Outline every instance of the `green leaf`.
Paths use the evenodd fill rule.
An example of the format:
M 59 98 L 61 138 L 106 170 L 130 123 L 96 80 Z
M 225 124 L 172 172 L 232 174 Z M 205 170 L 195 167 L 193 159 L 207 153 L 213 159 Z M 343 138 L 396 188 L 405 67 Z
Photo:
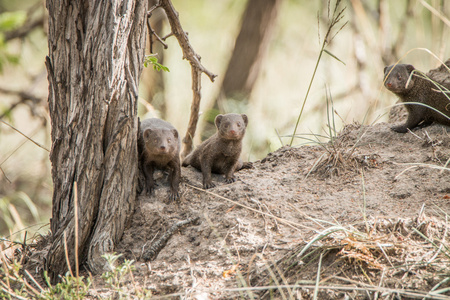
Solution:
M 323 51 L 338 61 L 344 64 L 345 65 L 346 65 L 345 63 L 333 54 L 327 50 L 325 49 L 323 49 Z
M 26 12 L 24 11 L 16 11 L 12 12 L 5 12 L 1 14 L 0 15 L 0 31 L 8 31 L 13 30 L 21 26 L 25 23 L 26 17 Z
M 157 57 L 154 55 L 146 55 L 144 61 L 144 67 L 148 67 L 148 66 L 152 65 L 154 70 L 160 71 L 162 70 L 168 72 L 170 72 L 169 68 L 159 63 Z

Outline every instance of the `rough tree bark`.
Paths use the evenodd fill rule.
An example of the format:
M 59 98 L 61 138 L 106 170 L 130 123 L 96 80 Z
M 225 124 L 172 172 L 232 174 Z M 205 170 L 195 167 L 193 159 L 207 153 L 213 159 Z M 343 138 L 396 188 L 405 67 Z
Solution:
M 92 272 L 101 272 L 105 265 L 101 255 L 112 250 L 123 234 L 125 224 L 134 207 L 137 164 L 137 85 L 142 71 L 146 34 L 146 19 L 147 1 L 127 0 L 102 1 L 98 0 L 47 0 L 46 5 L 49 13 L 48 32 L 49 54 L 46 60 L 49 84 L 49 96 L 48 103 L 52 126 L 52 147 L 50 157 L 52 165 L 53 197 L 51 225 L 52 243 L 45 266 L 53 282 L 68 270 L 65 254 L 66 245 L 71 269 L 75 271 L 75 223 L 74 203 L 77 196 L 78 227 L 77 251 L 79 264 L 86 264 Z M 75 181 L 79 188 L 76 196 L 74 188 Z

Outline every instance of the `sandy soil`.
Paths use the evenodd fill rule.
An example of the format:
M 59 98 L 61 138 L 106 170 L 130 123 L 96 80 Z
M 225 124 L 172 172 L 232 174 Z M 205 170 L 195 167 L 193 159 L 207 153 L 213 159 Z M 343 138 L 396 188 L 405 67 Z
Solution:
M 381 123 L 371 126 L 347 125 L 332 144 L 292 148 L 285 146 L 254 163 L 254 168 L 237 172 L 238 182 L 225 184 L 223 176 L 215 175 L 213 179 L 218 186 L 207 191 L 201 189 L 201 173 L 190 167 L 182 169 L 182 199 L 176 203 L 167 203 L 168 188 L 166 176 L 162 172 L 157 180 L 159 184 L 154 197 L 140 196 L 132 219 L 117 250 L 124 258 L 135 260 L 136 272 L 133 280 L 143 288 L 151 290 L 154 295 L 169 295 L 194 299 L 258 298 L 269 297 L 267 289 L 257 290 L 249 287 L 265 285 L 277 286 L 298 284 L 299 286 L 272 290 L 274 298 L 290 297 L 300 299 L 312 298 L 319 262 L 318 256 L 304 254 L 322 252 L 320 285 L 339 287 L 334 289 L 320 289 L 318 299 L 374 299 L 375 293 L 379 299 L 415 299 L 414 293 L 449 287 L 449 281 L 436 287 L 438 283 L 450 275 L 449 267 L 450 259 L 431 245 L 414 228 L 435 242 L 436 246 L 449 245 L 448 228 L 445 217 L 450 211 L 450 189 L 449 170 L 442 171 L 436 166 L 443 166 L 450 157 L 450 134 L 447 128 L 436 125 L 416 130 L 412 133 L 398 134 L 389 129 L 392 124 Z M 141 257 L 144 251 L 176 222 L 199 216 L 198 221 L 183 227 L 172 236 L 155 260 L 145 263 Z M 336 232 L 316 241 L 304 253 L 298 254 L 307 243 L 329 228 L 336 228 Z M 102 296 L 102 291 L 92 291 L 91 296 Z M 406 291 L 397 298 L 394 289 Z M 367 291 L 346 289 L 345 287 L 359 287 Z

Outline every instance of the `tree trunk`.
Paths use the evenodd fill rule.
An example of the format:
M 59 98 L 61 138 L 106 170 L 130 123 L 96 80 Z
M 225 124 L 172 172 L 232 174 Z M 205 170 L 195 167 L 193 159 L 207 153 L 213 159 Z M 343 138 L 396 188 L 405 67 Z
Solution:
M 234 49 L 227 68 L 219 93 L 213 104 L 213 108 L 207 112 L 206 119 L 206 123 L 201 135 L 203 140 L 215 133 L 216 129 L 214 122 L 216 115 L 220 113 L 229 112 L 233 107 L 226 107 L 226 101 L 230 99 L 241 101 L 247 101 L 251 93 L 261 68 L 262 62 L 269 43 L 282 0 L 248 0 L 246 7 L 241 20 L 241 29 L 236 39 Z
M 105 265 L 101 255 L 112 250 L 121 237 L 127 220 L 134 208 L 137 167 L 137 86 L 142 70 L 146 33 L 146 19 L 147 1 L 125 0 L 102 1 L 98 0 L 46 0 L 49 13 L 49 55 L 46 60 L 49 84 L 49 110 L 52 127 L 52 147 L 50 158 L 52 164 L 53 196 L 51 225 L 52 243 L 45 266 L 53 283 L 69 269 L 64 253 L 66 246 L 71 270 L 78 270 L 78 265 L 85 264 L 94 272 L 103 271 Z M 76 200 L 78 221 L 75 220 L 75 204 Z M 73 183 L 77 183 L 78 191 L 76 195 Z M 75 227 L 77 223 L 78 227 L 77 237 Z
M 241 29 L 235 43 L 235 46 L 224 78 L 219 96 L 217 101 L 219 102 L 225 98 L 233 98 L 237 100 L 247 99 L 251 92 L 258 76 L 263 58 L 268 45 L 279 9 L 282 0 L 248 0 L 246 8 L 242 17 L 242 22 Z

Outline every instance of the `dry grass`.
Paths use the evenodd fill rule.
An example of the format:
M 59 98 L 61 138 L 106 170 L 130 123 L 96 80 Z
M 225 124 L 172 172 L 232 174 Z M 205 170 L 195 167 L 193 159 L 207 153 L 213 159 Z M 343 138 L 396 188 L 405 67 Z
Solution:
M 371 219 L 367 223 L 355 227 L 349 226 L 343 227 L 338 225 L 328 228 L 315 236 L 305 245 L 300 245 L 291 251 L 282 259 L 271 265 L 264 271 L 254 269 L 250 272 L 251 286 L 271 286 L 276 278 L 290 283 L 289 288 L 295 293 L 310 297 L 313 290 L 321 290 L 320 299 L 328 299 L 341 298 L 345 295 L 354 299 L 379 299 L 391 299 L 395 294 L 399 297 L 431 299 L 447 299 L 450 292 L 450 272 L 448 268 L 450 261 L 450 244 L 448 215 L 442 213 L 444 219 L 428 217 L 421 211 L 415 219 Z M 317 270 L 321 263 L 319 285 L 313 285 Z M 269 298 L 270 290 L 273 292 L 275 288 L 266 288 L 268 290 L 262 298 Z
M 378 167 L 379 165 L 378 160 L 380 155 L 374 154 L 363 154 L 359 153 L 358 148 L 360 144 L 360 140 L 364 135 L 363 127 L 359 124 L 347 124 L 339 134 L 330 138 L 328 143 L 318 143 L 326 150 L 314 163 L 307 175 L 313 174 L 323 178 L 327 178 L 335 176 L 340 176 L 348 172 L 357 173 L 362 173 L 365 169 Z M 355 142 L 348 136 L 351 132 L 359 128 L 359 135 L 357 141 Z

